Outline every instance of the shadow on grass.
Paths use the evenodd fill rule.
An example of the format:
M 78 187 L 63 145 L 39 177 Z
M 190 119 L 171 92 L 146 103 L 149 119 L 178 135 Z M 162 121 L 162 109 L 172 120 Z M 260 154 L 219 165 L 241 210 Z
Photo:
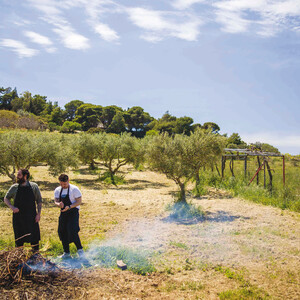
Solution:
M 53 183 L 48 181 L 33 181 L 38 184 L 39 188 L 42 191 L 40 192 L 47 191 L 51 191 L 55 192 L 54 191 L 59 185 L 58 181 L 57 183 Z
M 141 190 L 149 188 L 160 188 L 167 187 L 167 185 L 162 183 L 155 183 L 145 180 L 127 179 L 129 180 L 124 179 L 126 180 L 126 185 L 122 185 L 118 187 L 118 189 L 131 190 Z
M 232 222 L 238 219 L 244 219 L 242 220 L 251 219 L 248 217 L 231 215 L 224 211 L 218 211 L 215 213 L 207 212 L 205 218 L 206 221 L 211 222 L 223 223 L 226 222 Z
M 210 222 L 221 223 L 232 222 L 239 219 L 246 220 L 251 218 L 248 217 L 232 215 L 231 215 L 224 211 L 217 211 L 216 213 L 206 212 L 203 213 L 203 215 L 193 216 L 194 215 L 188 216 L 179 216 L 173 213 L 172 213 L 168 216 L 162 219 L 163 222 L 172 223 L 174 223 L 180 225 L 191 225 L 200 223 L 205 222 Z
M 73 179 L 72 182 L 79 185 L 86 187 L 90 189 L 93 189 L 98 190 L 103 188 L 103 184 L 98 181 L 99 180 L 91 179 Z

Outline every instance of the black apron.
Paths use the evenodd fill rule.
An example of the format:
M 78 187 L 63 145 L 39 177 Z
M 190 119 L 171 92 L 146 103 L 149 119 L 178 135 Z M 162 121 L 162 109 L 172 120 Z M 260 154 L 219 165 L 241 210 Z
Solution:
M 40 239 L 40 232 L 39 223 L 35 221 L 36 215 L 36 206 L 35 197 L 31 186 L 29 182 L 24 186 L 19 184 L 16 196 L 14 200 L 14 206 L 19 208 L 19 212 L 13 214 L 13 226 L 16 243 L 16 246 L 22 246 L 26 242 L 30 243 L 33 245 L 38 244 Z
M 70 209 L 65 212 L 61 212 L 59 218 L 58 233 L 60 240 L 66 242 L 71 243 L 78 239 L 78 232 L 80 231 L 79 222 L 79 212 L 77 208 L 73 208 L 71 209 Z M 69 188 L 68 186 L 68 191 L 65 197 L 62 197 L 62 194 L 63 188 L 61 188 L 59 199 L 59 200 L 63 202 L 64 206 L 65 207 L 60 210 L 62 210 L 67 206 L 71 205 L 73 203 L 70 201 L 69 194 Z

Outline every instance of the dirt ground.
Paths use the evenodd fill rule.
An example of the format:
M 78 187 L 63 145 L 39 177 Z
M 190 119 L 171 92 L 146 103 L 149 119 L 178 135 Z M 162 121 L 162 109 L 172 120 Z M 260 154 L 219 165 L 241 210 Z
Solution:
M 209 195 L 198 198 L 188 197 L 193 204 L 202 206 L 205 216 L 203 220 L 187 224 L 169 221 L 166 206 L 172 202 L 176 188 L 174 183 L 161 174 L 148 171 L 136 171 L 130 168 L 124 173 L 127 183 L 119 186 L 106 185 L 97 180 L 97 175 L 90 175 L 84 167 L 78 172 L 71 173 L 71 183 L 79 186 L 83 194 L 83 204 L 80 210 L 81 231 L 80 235 L 88 255 L 90 250 L 99 245 L 120 245 L 135 249 L 146 250 L 152 253 L 151 259 L 157 271 L 146 276 L 137 275 L 127 270 L 93 268 L 77 271 L 82 281 L 82 286 L 69 286 L 60 298 L 105 299 L 290 299 L 300 299 L 300 214 L 252 203 L 248 201 L 231 197 L 225 192 L 211 189 Z M 52 205 L 53 191 L 57 184 L 56 179 L 48 175 L 45 167 L 31 168 L 34 180 L 39 184 L 45 203 L 40 224 L 43 242 L 46 248 L 47 240 L 56 239 L 58 209 Z M 55 298 L 46 287 L 31 287 L 22 293 L 12 290 L 1 290 L 0 298 L 5 299 L 17 298 L 22 299 L 50 299 Z M 0 224 L 2 229 L 0 239 L 5 240 L 12 238 L 11 213 L 7 208 L 0 208 Z M 0 177 L 3 188 L 9 187 L 10 183 L 5 177 Z

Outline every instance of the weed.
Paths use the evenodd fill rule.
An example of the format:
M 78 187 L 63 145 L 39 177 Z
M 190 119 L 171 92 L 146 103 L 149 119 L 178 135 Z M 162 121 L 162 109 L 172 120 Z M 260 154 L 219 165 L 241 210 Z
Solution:
M 203 218 L 204 214 L 203 210 L 202 210 L 201 206 L 195 206 L 194 204 L 185 202 L 176 202 L 167 209 L 171 211 L 170 218 L 171 219 L 177 221 L 190 221 L 199 219 Z
M 204 285 L 199 282 L 195 281 L 185 281 L 187 282 L 183 282 L 179 288 L 181 290 L 190 290 L 195 291 L 204 289 Z
M 170 241 L 169 245 L 170 244 L 172 246 L 173 246 L 187 250 L 188 249 L 190 248 L 186 245 L 186 244 L 178 242 Z
M 219 265 L 213 268 L 215 269 L 215 270 L 224 274 L 227 278 L 236 280 L 240 282 L 245 282 L 243 275 L 239 274 L 238 273 L 234 271 L 229 268 Z
M 113 175 L 113 178 L 109 172 L 105 172 L 99 176 L 99 180 L 107 184 L 121 185 L 126 183 L 124 176 L 121 176 Z
M 234 290 L 229 290 L 219 293 L 219 297 L 221 300 L 225 299 L 236 300 L 245 299 L 243 300 L 249 299 L 253 300 L 255 299 L 259 300 L 270 299 L 269 295 L 265 292 L 262 290 L 255 287 L 245 287 Z
M 93 250 L 93 256 L 92 260 L 93 260 L 95 264 L 99 264 L 102 266 L 107 268 L 116 267 L 116 260 L 123 260 L 123 262 L 127 264 L 128 269 L 135 273 L 142 275 L 146 275 L 147 274 L 155 271 L 154 266 L 150 262 L 148 258 L 150 254 L 147 252 L 143 252 L 129 249 L 129 248 L 120 247 L 104 246 L 100 246 Z

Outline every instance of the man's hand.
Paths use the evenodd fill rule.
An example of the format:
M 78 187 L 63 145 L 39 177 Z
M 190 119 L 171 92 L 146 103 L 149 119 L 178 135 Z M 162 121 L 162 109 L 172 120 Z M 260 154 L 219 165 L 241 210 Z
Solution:
M 12 209 L 13 213 L 18 213 L 19 212 L 19 208 L 15 207 L 10 208 Z
M 69 210 L 70 210 L 70 206 L 66 206 L 61 212 L 65 212 Z
M 58 208 L 63 208 L 64 207 L 64 203 L 62 202 L 55 202 L 55 204 L 56 204 Z
M 35 222 L 38 223 L 40 220 L 41 215 L 39 214 L 37 214 L 35 218 Z

